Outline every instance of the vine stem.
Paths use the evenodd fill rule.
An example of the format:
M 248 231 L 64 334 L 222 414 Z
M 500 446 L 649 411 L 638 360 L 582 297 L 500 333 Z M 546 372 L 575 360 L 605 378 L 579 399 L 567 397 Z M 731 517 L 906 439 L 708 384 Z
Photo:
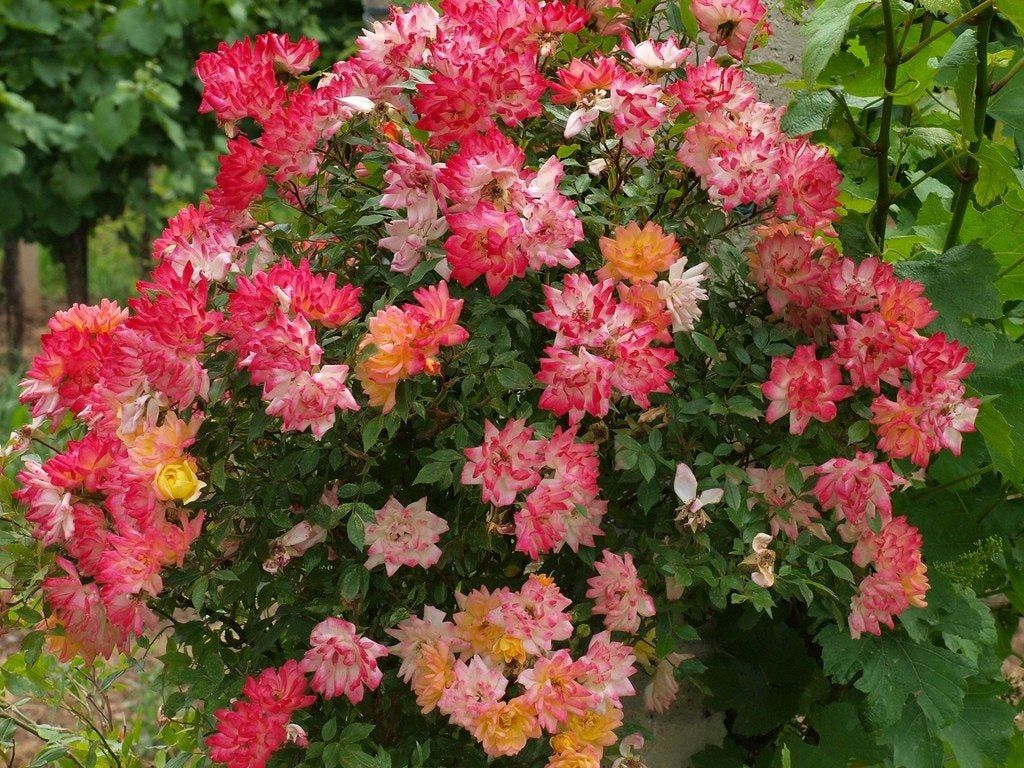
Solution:
M 891 0 L 882 0 L 885 51 L 884 56 L 884 92 L 878 138 L 874 147 L 877 155 L 878 198 L 873 219 L 873 233 L 880 254 L 884 251 L 885 233 L 890 202 L 890 190 L 888 160 L 892 124 L 895 87 L 901 58 L 897 50 Z
M 930 178 L 934 178 L 939 172 L 951 164 L 963 158 L 965 154 L 961 152 L 951 155 L 906 186 L 901 189 L 892 199 L 897 200 L 913 190 L 916 186 Z
M 936 31 L 923 39 L 912 48 L 902 54 L 900 58 L 900 63 L 906 63 L 926 48 L 933 42 L 962 24 L 972 20 L 980 14 L 990 10 L 994 4 L 994 0 L 983 0 L 983 1 Z
M 988 6 L 979 17 L 977 32 L 977 65 L 975 82 L 974 133 L 968 148 L 968 157 L 954 201 L 952 215 L 944 246 L 945 251 L 957 245 L 960 232 L 979 172 L 979 165 L 977 154 L 984 139 L 984 132 L 988 101 L 990 93 L 988 58 L 988 44 L 994 12 Z
M 991 85 L 990 90 L 990 96 L 997 93 L 1024 68 L 1024 57 L 1021 57 L 1010 69 L 1007 74 Z
M 994 470 L 994 465 L 990 463 L 981 467 L 976 470 L 962 476 L 935 486 L 925 488 L 915 495 L 915 499 L 920 499 L 938 491 L 953 487 L 967 481 L 986 474 Z

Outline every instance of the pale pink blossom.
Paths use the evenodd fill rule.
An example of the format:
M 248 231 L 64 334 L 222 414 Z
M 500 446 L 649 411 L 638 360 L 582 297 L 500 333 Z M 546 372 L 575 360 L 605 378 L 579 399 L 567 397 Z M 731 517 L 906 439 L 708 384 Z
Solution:
M 275 376 L 269 383 L 266 398 L 269 402 L 266 410 L 269 415 L 281 416 L 283 431 L 303 431 L 308 428 L 318 441 L 335 422 L 336 410 L 359 410 L 359 406 L 345 383 L 348 373 L 348 365 L 325 365 L 311 373 L 303 371 L 290 375 Z
M 658 294 L 665 304 L 672 317 L 673 332 L 692 331 L 696 322 L 703 314 L 699 303 L 708 299 L 708 294 L 701 284 L 707 277 L 706 271 L 708 266 L 705 262 L 686 269 L 687 260 L 683 256 L 669 267 L 668 279 L 660 281 L 657 286 Z
M 340 618 L 330 617 L 315 626 L 310 636 L 310 648 L 305 654 L 301 662 L 301 671 L 313 674 L 311 688 L 328 699 L 343 695 L 353 704 L 357 704 L 363 699 L 365 689 L 375 690 L 383 677 L 376 660 L 388 654 L 385 647 L 368 638 L 359 635 L 354 625 Z
M 484 441 L 482 445 L 464 450 L 467 460 L 462 471 L 460 480 L 463 485 L 482 485 L 482 500 L 501 506 L 513 503 L 518 492 L 535 487 L 540 481 L 539 467 L 542 442 L 533 438 L 533 430 L 522 420 L 511 420 L 500 430 L 489 421 L 484 424 Z
M 441 534 L 448 530 L 448 525 L 444 520 L 426 509 L 426 497 L 405 506 L 391 496 L 383 507 L 375 513 L 375 521 L 365 525 L 365 540 L 368 545 L 365 567 L 371 569 L 383 563 L 388 576 L 393 576 L 400 566 L 429 568 L 438 561 L 442 553 L 437 544 Z
M 644 706 L 646 710 L 658 713 L 665 713 L 676 698 L 680 687 L 675 675 L 676 666 L 688 657 L 684 654 L 678 653 L 671 653 L 658 662 L 650 682 L 645 688 L 643 695 Z
M 596 575 L 587 580 L 590 588 L 585 595 L 596 602 L 592 613 L 604 615 L 604 624 L 607 629 L 635 633 L 640 629 L 641 617 L 650 617 L 656 615 L 653 599 L 645 590 L 633 563 L 632 555 L 627 552 L 620 556 L 604 549 L 601 560 L 595 562 Z
M 684 63 L 691 53 L 691 48 L 680 48 L 675 37 L 671 36 L 662 41 L 645 40 L 635 44 L 628 36 L 623 39 L 623 48 L 632 56 L 631 63 L 639 69 L 646 69 L 656 73 L 677 69 Z

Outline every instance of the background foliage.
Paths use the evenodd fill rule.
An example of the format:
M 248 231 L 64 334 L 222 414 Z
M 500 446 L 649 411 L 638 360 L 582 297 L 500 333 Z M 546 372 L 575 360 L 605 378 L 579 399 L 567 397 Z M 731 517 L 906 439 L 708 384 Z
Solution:
M 359 29 L 361 6 L 357 0 L 259 2 L 255 0 L 126 0 L 117 4 L 87 0 L 6 0 L 0 4 L 0 181 L 0 236 L 44 243 L 69 266 L 68 293 L 70 301 L 83 301 L 87 294 L 85 258 L 89 236 L 98 222 L 131 209 L 137 218 L 125 230 L 130 252 L 146 265 L 150 242 L 183 199 L 195 198 L 208 184 L 215 170 L 214 156 L 224 140 L 212 122 L 195 119 L 199 98 L 192 67 L 199 52 L 214 48 L 222 40 L 232 40 L 269 29 L 318 38 L 326 56 L 336 57 Z

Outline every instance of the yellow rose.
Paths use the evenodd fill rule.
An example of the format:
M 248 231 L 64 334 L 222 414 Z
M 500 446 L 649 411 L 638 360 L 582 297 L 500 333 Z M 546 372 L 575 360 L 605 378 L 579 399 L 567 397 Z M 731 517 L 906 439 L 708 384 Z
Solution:
M 165 500 L 175 500 L 187 504 L 197 499 L 205 485 L 197 476 L 191 459 L 182 459 L 177 461 L 164 464 L 160 466 L 155 481 L 155 486 L 161 498 Z
M 551 756 L 546 768 L 599 768 L 600 764 L 600 751 L 594 750 L 577 751 L 571 750 L 557 753 Z

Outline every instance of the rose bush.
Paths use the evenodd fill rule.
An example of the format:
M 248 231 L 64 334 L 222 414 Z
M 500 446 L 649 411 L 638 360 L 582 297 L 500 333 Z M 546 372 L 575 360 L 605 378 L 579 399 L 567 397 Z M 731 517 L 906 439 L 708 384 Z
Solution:
M 835 749 L 866 764 L 904 761 L 906 731 L 967 764 L 968 739 L 1005 752 L 1013 709 L 998 699 L 995 622 L 962 579 L 928 572 L 907 506 L 941 487 L 926 471 L 938 454 L 953 465 L 982 405 L 966 391 L 967 348 L 925 328 L 937 317 L 920 283 L 901 278 L 878 257 L 844 258 L 836 234 L 840 176 L 828 151 L 779 128 L 784 110 L 758 101 L 741 58 L 770 32 L 760 2 L 631 3 L 450 0 L 396 11 L 360 36 L 356 55 L 309 76 L 317 43 L 270 34 L 223 45 L 198 60 L 204 112 L 212 112 L 229 136 L 214 189 L 172 218 L 153 248 L 157 266 L 124 310 L 111 302 L 57 313 L 21 389 L 36 421 L 11 439 L 6 460 L 23 460 L 14 495 L 25 511 L 20 535 L 39 540 L 45 565 L 13 563 L 11 615 L 38 623 L 53 654 L 90 660 L 145 645 L 164 627 L 165 713 L 224 765 L 473 765 L 501 755 L 552 768 L 643 764 L 622 706 L 640 687 L 646 708 L 665 712 L 686 678 L 706 687 L 711 705 L 727 713 L 730 741 L 703 754 L 706 766 L 779 758 L 835 766 Z M 29 446 L 51 446 L 46 423 L 67 445 L 33 456 Z M 722 649 L 696 659 L 694 640 Z

